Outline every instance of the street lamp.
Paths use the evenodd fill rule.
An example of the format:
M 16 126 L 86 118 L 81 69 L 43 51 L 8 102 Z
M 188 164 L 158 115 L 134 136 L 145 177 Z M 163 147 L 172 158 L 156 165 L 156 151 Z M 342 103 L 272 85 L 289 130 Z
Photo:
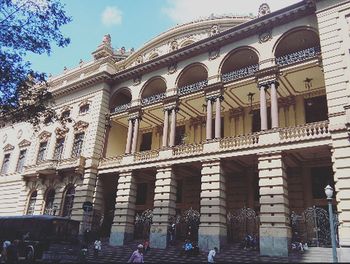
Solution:
M 333 188 L 329 185 L 328 185 L 324 188 L 328 203 L 330 229 L 331 233 L 331 239 L 333 255 L 333 262 L 338 262 L 336 247 L 336 243 L 334 226 L 333 215 L 332 204 Z

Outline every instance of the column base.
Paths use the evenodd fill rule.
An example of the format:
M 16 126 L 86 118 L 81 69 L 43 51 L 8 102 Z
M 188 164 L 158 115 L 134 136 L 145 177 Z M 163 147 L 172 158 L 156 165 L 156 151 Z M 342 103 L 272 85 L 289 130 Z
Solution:
M 169 227 L 162 225 L 155 225 L 157 226 L 152 225 L 150 233 L 150 246 L 153 248 L 165 249 L 167 247 L 168 243 L 167 228 Z
M 216 247 L 220 250 L 223 246 L 227 244 L 227 230 L 226 226 L 201 226 L 199 227 L 198 236 L 198 245 L 200 249 L 204 251 L 208 251 Z
M 259 242 L 260 249 L 260 253 L 261 255 L 272 256 L 282 256 L 286 257 L 288 256 L 291 240 L 290 233 L 290 229 L 288 228 L 282 228 L 284 229 L 278 228 L 260 228 L 260 244 Z
M 133 240 L 134 236 L 132 228 L 120 227 L 113 228 L 112 226 L 112 230 L 110 235 L 109 244 L 113 246 L 120 246 L 125 245 L 125 243 Z

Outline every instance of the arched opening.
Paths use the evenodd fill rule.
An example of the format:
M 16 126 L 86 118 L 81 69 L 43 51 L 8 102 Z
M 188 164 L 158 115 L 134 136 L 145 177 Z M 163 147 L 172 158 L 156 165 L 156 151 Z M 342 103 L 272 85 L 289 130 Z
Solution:
M 71 217 L 72 213 L 73 205 L 74 205 L 75 191 L 75 187 L 71 185 L 67 187 L 64 196 L 64 200 L 62 214 L 63 217 Z
M 56 211 L 56 209 L 54 205 L 55 195 L 55 190 L 52 188 L 51 188 L 46 192 L 45 201 L 45 205 L 44 214 L 51 215 L 55 215 Z
M 29 198 L 27 209 L 27 210 L 26 214 L 29 215 L 33 215 L 35 210 L 35 206 L 37 198 L 37 192 L 35 189 L 31 194 Z
M 208 81 L 207 82 L 208 76 L 208 72 L 204 65 L 200 64 L 192 64 L 184 69 L 179 76 L 179 78 L 177 82 L 178 92 L 180 95 L 198 91 L 202 89 L 203 87 L 207 85 Z
M 167 89 L 165 81 L 161 78 L 159 77 L 155 77 L 147 82 L 143 88 L 141 94 L 141 102 L 143 105 L 147 105 L 161 101 L 165 96 L 166 90 Z
M 111 113 L 118 113 L 123 111 L 127 109 L 130 105 L 130 104 L 132 97 L 130 91 L 127 89 L 122 89 L 113 94 L 113 95 L 110 100 L 110 109 Z
M 275 50 L 276 64 L 281 65 L 291 64 L 292 63 L 301 61 L 315 56 L 320 50 L 320 43 L 318 35 L 314 31 L 310 29 L 298 29 L 287 33 L 279 40 Z
M 259 58 L 257 53 L 253 50 L 249 48 L 244 48 L 231 52 L 224 60 L 221 68 L 222 80 L 223 82 L 227 82 L 235 80 L 241 78 L 250 76 L 254 74 L 258 70 L 259 66 Z

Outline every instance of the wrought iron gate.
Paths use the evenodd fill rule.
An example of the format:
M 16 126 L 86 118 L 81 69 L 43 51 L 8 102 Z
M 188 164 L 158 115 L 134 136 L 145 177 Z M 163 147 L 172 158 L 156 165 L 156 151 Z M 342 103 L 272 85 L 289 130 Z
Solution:
M 229 212 L 227 215 L 228 231 L 228 240 L 231 242 L 242 242 L 248 234 L 249 235 L 258 239 L 259 235 L 259 218 L 257 214 L 253 209 L 244 207 L 233 212 Z
M 135 223 L 134 238 L 137 239 L 149 239 L 150 230 L 152 223 L 153 215 L 153 211 L 150 209 L 148 209 L 140 213 L 137 213 L 135 217 Z
M 200 213 L 196 210 L 195 210 L 191 208 L 184 212 L 180 215 L 176 215 L 174 219 L 174 223 L 176 224 L 176 239 L 182 241 L 186 239 L 193 241 L 198 241 L 198 232 L 200 221 Z
M 309 246 L 324 247 L 329 247 L 331 244 L 331 235 L 330 230 L 329 215 L 328 211 L 322 208 L 317 207 L 313 206 L 308 208 L 299 215 L 292 211 L 291 217 L 292 237 L 292 242 L 297 242 L 308 243 Z M 338 227 L 339 223 L 337 214 L 334 213 L 334 224 L 336 232 L 336 239 L 338 232 Z

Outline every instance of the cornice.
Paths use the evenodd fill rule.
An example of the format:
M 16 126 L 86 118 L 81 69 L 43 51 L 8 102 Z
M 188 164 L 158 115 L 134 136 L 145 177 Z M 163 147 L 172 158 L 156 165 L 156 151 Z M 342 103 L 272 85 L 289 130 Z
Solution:
M 164 55 L 160 56 L 155 59 L 132 67 L 121 71 L 114 75 L 113 79 L 117 81 L 123 81 L 131 78 L 136 75 L 141 75 L 169 65 L 175 61 L 179 61 L 199 54 L 211 50 L 213 47 L 222 46 L 237 40 L 253 35 L 258 34 L 265 30 L 285 24 L 298 18 L 312 14 L 315 12 L 315 5 L 313 1 L 309 0 L 305 0 L 303 1 L 261 17 L 247 22 L 213 36 L 204 39 Z

